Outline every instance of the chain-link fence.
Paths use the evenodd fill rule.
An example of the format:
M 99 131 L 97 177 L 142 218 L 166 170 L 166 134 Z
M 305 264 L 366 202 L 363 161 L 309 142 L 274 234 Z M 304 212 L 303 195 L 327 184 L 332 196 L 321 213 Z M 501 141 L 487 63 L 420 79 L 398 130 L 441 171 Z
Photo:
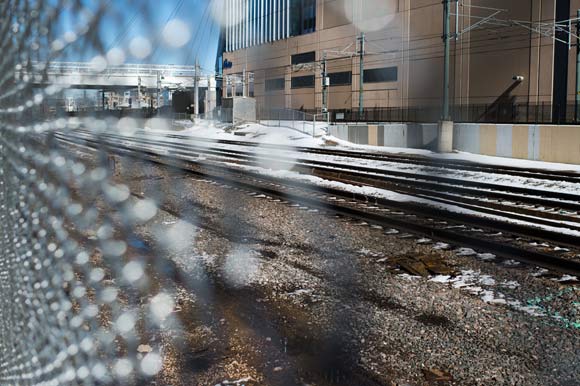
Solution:
M 70 133 L 87 132 L 95 139 L 107 130 L 131 127 L 130 118 L 92 115 L 81 118 L 47 114 L 42 105 L 47 99 L 64 100 L 67 87 L 56 83 L 47 72 L 50 61 L 78 57 L 88 58 L 89 66 L 97 72 L 131 54 L 135 58 L 146 59 L 156 48 L 155 33 L 132 41 L 128 48 L 123 45 L 108 47 L 101 38 L 114 22 L 124 26 L 133 13 L 138 12 L 147 23 L 149 13 L 141 1 L 11 0 L 0 2 L 0 44 L 3 52 L 0 61 L 0 385 L 150 384 L 166 364 L 164 351 L 159 343 L 166 332 L 178 330 L 180 323 L 174 313 L 175 303 L 171 277 L 171 265 L 152 249 L 136 231 L 137 227 L 152 218 L 158 211 L 159 199 L 134 196 L 126 185 L 115 178 L 114 159 L 103 144 L 72 146 Z M 172 239 L 164 234 L 161 238 Z

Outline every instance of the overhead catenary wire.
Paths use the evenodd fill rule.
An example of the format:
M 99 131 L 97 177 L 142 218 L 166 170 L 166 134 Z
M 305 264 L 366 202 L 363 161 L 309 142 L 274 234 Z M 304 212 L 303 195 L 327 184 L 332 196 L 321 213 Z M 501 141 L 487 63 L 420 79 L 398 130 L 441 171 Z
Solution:
M 194 58 L 196 58 L 198 54 L 200 43 L 198 37 L 200 30 L 202 30 L 202 26 L 207 24 L 207 21 L 211 19 L 210 11 L 211 7 L 214 3 L 214 0 L 209 0 L 206 5 L 201 19 L 198 23 L 197 29 L 190 42 L 190 45 L 187 50 L 187 55 L 184 64 L 190 63 L 192 52 L 193 54 L 193 48 L 197 42 L 198 43 L 197 48 L 195 52 Z
M 166 26 L 172 19 L 174 19 L 181 9 L 183 5 L 185 0 L 179 0 L 176 4 L 172 10 L 172 11 L 166 19 L 164 24 L 162 28 Z M 158 50 L 161 44 L 162 39 L 160 35 L 161 34 L 158 34 L 155 39 L 155 41 L 153 45 L 153 49 L 150 55 L 151 60 L 154 62 L 157 56 Z

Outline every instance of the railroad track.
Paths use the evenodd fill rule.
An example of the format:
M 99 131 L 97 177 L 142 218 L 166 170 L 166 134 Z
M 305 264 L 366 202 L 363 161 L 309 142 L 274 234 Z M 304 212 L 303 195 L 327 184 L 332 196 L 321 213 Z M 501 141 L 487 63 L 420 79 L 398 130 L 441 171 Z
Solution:
M 185 157 L 193 157 L 202 155 L 212 157 L 216 160 L 252 166 L 258 166 L 273 162 L 279 165 L 302 173 L 315 175 L 327 179 L 358 185 L 376 187 L 433 201 L 443 205 L 452 205 L 493 216 L 506 217 L 516 221 L 533 222 L 540 225 L 557 228 L 566 223 L 568 229 L 580 232 L 580 204 L 577 200 L 577 196 L 573 194 L 479 182 L 453 178 L 387 170 L 379 170 L 363 166 L 307 159 L 298 159 L 281 155 L 265 155 L 247 151 L 195 145 L 140 138 L 128 138 L 124 136 L 112 134 L 103 134 L 100 138 L 115 141 L 123 141 Z M 91 140 L 91 133 L 84 133 L 84 139 Z
M 339 157 L 345 157 L 353 159 L 378 161 L 417 165 L 455 170 L 493 173 L 530 178 L 536 178 L 555 181 L 580 182 L 580 174 L 572 171 L 548 171 L 541 169 L 520 168 L 502 165 L 491 165 L 478 163 L 470 161 L 428 158 L 423 156 L 374 152 L 323 148 L 319 148 L 257 143 L 256 142 L 220 139 L 212 139 L 174 134 L 156 134 L 150 131 L 140 130 L 136 133 L 150 137 L 171 138 L 191 142 L 205 142 L 239 146 L 244 147 L 280 150 Z
M 264 195 L 291 202 L 327 213 L 335 214 L 359 220 L 385 229 L 394 228 L 407 232 L 436 239 L 453 245 L 467 247 L 492 253 L 502 258 L 512 259 L 554 270 L 576 275 L 580 274 L 580 259 L 566 258 L 555 252 L 548 252 L 537 245 L 537 241 L 547 242 L 549 247 L 565 246 L 578 250 L 580 246 L 580 237 L 511 222 L 506 222 L 465 213 L 451 213 L 445 210 L 412 202 L 402 202 L 380 198 L 371 198 L 367 195 L 354 192 L 348 192 L 337 188 L 320 186 L 305 182 L 295 181 L 264 175 L 250 170 L 242 170 L 237 166 L 189 157 L 179 153 L 165 154 L 157 149 L 153 149 L 116 143 L 112 139 L 101 136 L 97 139 L 72 137 L 70 133 L 65 137 L 57 134 L 57 140 L 66 145 L 83 146 L 95 150 L 106 146 L 107 150 L 116 154 L 175 168 L 193 175 L 242 189 L 253 195 Z

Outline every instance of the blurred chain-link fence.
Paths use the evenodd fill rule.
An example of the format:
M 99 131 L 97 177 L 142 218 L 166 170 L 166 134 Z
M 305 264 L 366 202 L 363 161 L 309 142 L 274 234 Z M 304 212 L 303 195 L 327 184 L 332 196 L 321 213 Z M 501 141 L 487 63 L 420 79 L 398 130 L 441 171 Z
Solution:
M 142 2 L 126 1 L 50 0 L 12 0 L 0 2 L 0 42 L 2 54 L 0 60 L 0 385 L 115 384 L 144 384 L 161 370 L 164 359 L 162 350 L 155 343 L 155 334 L 179 323 L 173 318 L 174 300 L 171 288 L 162 280 L 168 271 L 163 259 L 152 259 L 151 255 L 135 247 L 135 226 L 153 217 L 158 208 L 152 199 L 134 199 L 126 186 L 114 181 L 111 159 L 105 148 L 93 149 L 93 157 L 86 159 L 62 144 L 59 135 L 78 128 L 99 134 L 111 124 L 111 120 L 92 118 L 58 118 L 43 113 L 43 106 L 48 99 L 65 98 L 66 85 L 56 84 L 47 74 L 50 61 L 84 57 L 96 73 L 114 62 L 122 62 L 125 54 L 145 58 L 160 44 L 155 34 L 132 41 L 128 49 L 105 46 L 102 36 L 113 23 L 123 24 L 136 12 L 141 13 L 141 20 L 148 20 L 148 11 Z

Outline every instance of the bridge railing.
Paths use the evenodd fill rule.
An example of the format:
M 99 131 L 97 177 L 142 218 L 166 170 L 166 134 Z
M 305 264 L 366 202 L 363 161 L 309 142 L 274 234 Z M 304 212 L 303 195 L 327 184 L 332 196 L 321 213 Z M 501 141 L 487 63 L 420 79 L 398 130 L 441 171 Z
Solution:
M 160 73 L 166 76 L 191 77 L 195 77 L 195 66 L 163 65 L 135 64 L 129 64 L 114 66 L 108 66 L 101 71 L 97 66 L 91 63 L 83 62 L 52 62 L 47 66 L 43 63 L 36 62 L 32 65 L 34 72 L 42 72 L 46 70 L 47 73 L 52 75 L 57 74 L 104 74 L 108 75 L 112 74 L 127 75 L 131 74 L 156 75 Z

